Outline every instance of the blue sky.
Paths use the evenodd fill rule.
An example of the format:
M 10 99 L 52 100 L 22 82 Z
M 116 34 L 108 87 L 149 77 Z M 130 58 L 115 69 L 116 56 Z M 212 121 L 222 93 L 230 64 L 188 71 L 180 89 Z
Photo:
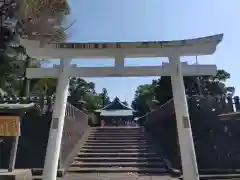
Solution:
M 239 21 L 240 13 L 239 9 L 240 5 L 239 0 L 183 0 L 90 0 L 70 0 L 69 2 L 72 9 L 71 21 L 76 20 L 75 24 L 69 30 L 69 41 L 79 42 L 114 41 L 140 41 L 163 40 L 172 40 L 193 38 L 212 35 L 220 33 L 224 33 L 224 37 L 223 42 L 219 45 L 215 54 L 211 56 L 202 56 L 198 57 L 199 63 L 206 64 L 217 64 L 217 67 L 225 70 L 231 73 L 231 78 L 226 84 L 236 86 L 236 94 L 240 96 L 240 83 L 238 80 L 240 60 L 240 25 Z M 133 99 L 135 90 L 139 84 L 151 83 L 152 79 L 157 77 L 137 78 L 124 78 L 92 78 L 87 80 L 95 82 L 97 91 L 100 92 L 103 87 L 106 87 L 111 98 L 118 96 L 122 100 L 126 99 L 129 103 Z M 158 65 L 167 60 L 166 58 L 145 58 L 143 59 L 126 59 L 126 65 Z M 105 60 L 86 60 L 74 60 L 73 63 L 82 66 L 110 66 L 114 63 L 111 59 Z M 191 63 L 195 62 L 195 57 L 182 57 L 182 60 Z

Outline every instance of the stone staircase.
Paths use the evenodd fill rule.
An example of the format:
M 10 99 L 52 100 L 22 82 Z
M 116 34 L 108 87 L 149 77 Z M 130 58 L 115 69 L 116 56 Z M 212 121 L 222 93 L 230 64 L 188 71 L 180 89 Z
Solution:
M 90 134 L 87 140 L 81 149 L 78 155 L 73 163 L 68 170 L 68 176 L 71 174 L 101 173 L 124 173 L 151 174 L 155 174 L 161 175 L 169 172 L 167 165 L 157 150 L 149 142 L 145 134 L 141 128 L 133 127 L 106 127 L 102 128 L 95 128 Z
M 59 180 L 183 180 L 179 173 L 174 174 L 165 160 L 161 158 L 162 154 L 157 150 L 149 140 L 147 135 L 143 132 L 141 128 L 129 127 L 131 128 L 123 127 L 106 127 L 102 128 L 94 128 L 83 145 L 74 161 L 63 177 L 56 178 Z M 200 180 L 226 179 L 239 179 L 240 175 L 238 174 L 212 174 L 208 175 L 201 175 Z M 33 180 L 42 180 L 41 174 L 40 172 L 35 174 Z

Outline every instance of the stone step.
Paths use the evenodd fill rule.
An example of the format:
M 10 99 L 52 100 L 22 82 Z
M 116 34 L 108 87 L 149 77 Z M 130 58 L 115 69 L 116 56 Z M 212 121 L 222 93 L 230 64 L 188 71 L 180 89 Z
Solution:
M 99 135 L 95 135 L 93 136 L 91 135 L 87 138 L 96 138 L 107 139 L 111 139 L 109 138 L 114 139 L 130 139 L 143 138 L 147 139 L 148 137 L 141 135 L 135 135 L 137 136 L 133 135 L 128 135 L 124 136 L 120 135 L 113 135 L 105 136 Z
M 122 134 L 124 133 L 118 134 L 120 133 L 115 134 L 107 133 L 109 134 L 103 133 L 105 134 L 99 133 L 95 133 L 97 134 L 91 134 L 88 136 L 93 137 L 112 137 L 110 136 L 117 137 L 131 137 L 132 136 L 137 137 L 135 136 L 140 137 L 146 137 L 146 135 L 141 133 L 134 133 L 128 134 L 130 133 L 126 133 Z
M 127 149 L 131 149 L 140 148 L 138 149 L 145 148 L 149 148 L 149 145 L 144 144 L 140 145 L 126 144 L 123 145 L 125 146 L 119 145 L 118 144 L 114 146 L 108 144 L 104 145 L 99 144 L 101 145 L 96 144 L 98 145 L 84 145 L 83 148 L 86 149 L 116 149 L 120 150 L 124 148 Z
M 200 175 L 200 180 L 239 180 L 240 178 L 240 174 L 203 174 L 205 175 Z M 179 180 L 183 180 L 183 179 L 182 175 L 180 178 L 179 176 Z
M 77 156 L 82 157 L 107 157 L 105 158 L 112 157 L 150 157 L 148 156 L 156 157 L 160 155 L 156 153 L 152 153 L 136 152 L 122 153 L 116 152 L 118 153 L 87 153 L 81 152 L 77 154 L 79 155 Z
M 123 141 L 128 140 L 146 140 L 146 137 L 137 137 L 139 136 L 133 137 L 135 136 L 124 137 L 118 136 L 120 137 L 115 137 L 111 136 L 107 137 L 90 137 L 92 136 L 88 137 L 88 140 L 123 140 L 121 141 L 125 140 Z
M 165 163 L 163 161 L 157 162 L 96 162 L 88 162 L 76 161 L 70 166 L 72 167 L 76 167 L 74 166 L 81 167 L 113 167 L 165 167 Z
M 74 161 L 91 162 L 97 162 L 95 161 L 100 162 L 157 162 L 162 161 L 162 158 L 159 156 L 158 158 L 157 156 L 153 157 L 149 156 L 151 157 L 75 157 Z
M 135 135 L 144 135 L 144 133 L 138 132 L 95 132 L 97 133 L 92 133 L 89 135 L 104 135 L 102 136 L 107 135 L 105 136 L 110 135 L 111 136 L 112 135 L 116 135 L 114 136 L 120 135 L 125 136 L 130 135 L 128 136 Z
M 131 127 L 125 128 L 127 127 L 120 127 L 110 128 L 104 127 L 101 127 L 93 129 L 93 131 L 142 131 L 142 128 Z
M 114 126 L 116 127 L 112 126 L 105 126 L 103 127 L 96 127 L 92 129 L 95 130 L 112 130 L 110 129 L 114 130 L 121 129 L 125 130 L 129 130 L 133 129 L 131 130 L 136 129 L 134 130 L 139 129 L 143 129 L 141 127 L 131 126 L 125 127 L 127 126 L 116 126 L 118 127 Z
M 102 138 L 107 137 L 113 137 L 111 136 L 116 137 L 146 137 L 146 134 L 142 134 L 138 133 L 130 134 L 129 133 L 123 134 L 115 133 L 117 134 L 111 133 L 113 134 L 108 133 L 110 134 L 103 134 L 98 133 L 94 134 L 91 134 L 88 136 L 93 137 L 104 137 Z
M 96 131 L 103 131 L 118 130 L 127 131 L 132 130 L 135 131 L 133 130 L 138 131 L 142 131 L 143 129 L 144 128 L 136 127 L 114 127 L 110 128 L 105 126 L 103 127 L 98 127 L 91 130 Z
M 144 131 L 140 130 L 100 130 L 102 131 L 98 130 L 100 131 L 91 131 L 91 133 L 112 133 L 110 132 L 116 133 L 114 132 L 121 133 L 144 133 Z
M 123 173 L 119 172 L 121 173 L 85 173 L 81 174 L 77 173 L 68 173 L 64 179 L 65 180 L 179 180 L 174 178 L 174 179 L 170 176 L 166 174 L 155 174 L 157 175 L 149 174 L 151 175 L 145 174 L 133 173 L 129 172 Z
M 119 142 L 125 144 L 123 143 L 129 142 L 127 143 L 142 142 L 149 142 L 147 140 L 143 139 L 137 140 L 139 139 L 126 139 L 128 140 L 122 139 L 115 139 L 113 140 L 109 139 L 111 140 L 108 139 L 104 140 L 106 139 L 102 140 L 104 139 L 98 140 L 92 140 L 90 139 L 89 141 L 89 139 L 85 142 L 101 142 L 110 143 L 114 143 Z
M 63 177 L 65 178 L 57 178 L 57 180 L 179 180 L 177 179 L 172 179 L 172 177 L 168 175 L 162 174 L 164 175 L 154 175 L 154 176 L 146 174 L 141 174 L 128 172 L 124 173 L 102 173 L 79 173 L 69 172 Z M 34 180 L 42 180 L 42 178 L 41 176 L 33 177 Z
M 126 130 L 128 129 L 123 130 L 119 129 L 113 130 L 109 129 L 111 130 L 105 130 L 107 129 L 103 130 L 92 131 L 92 133 L 143 133 L 143 131 L 138 129 L 136 130 L 130 130 L 132 129 Z
M 146 132 L 140 131 L 91 131 L 91 134 L 143 134 Z
M 149 138 L 147 136 L 143 135 L 123 135 L 115 134 L 117 135 L 113 134 L 111 135 L 89 135 L 89 137 L 93 138 L 97 137 L 104 138 L 127 138 L 131 137 L 135 138 L 137 137 L 144 138 L 142 137 L 147 138 Z
M 141 141 L 130 142 L 118 141 L 109 141 L 101 140 L 103 141 L 89 140 L 91 141 L 86 141 L 84 145 L 89 145 L 93 146 L 91 145 L 95 146 L 99 145 L 104 146 L 110 146 L 115 147 L 113 146 L 118 146 L 123 145 L 121 146 L 130 145 L 137 145 L 135 146 L 142 145 L 150 145 L 150 143 L 146 141 L 145 142 Z
M 143 148 L 127 149 L 124 147 L 121 149 L 85 149 L 85 148 L 80 150 L 80 152 L 89 153 L 117 153 L 122 152 L 120 153 L 137 152 L 135 153 L 140 152 L 146 152 L 146 153 L 152 150 L 153 149 Z
M 106 145 L 110 146 L 114 146 L 118 145 L 116 146 L 123 145 L 121 146 L 130 145 L 150 145 L 150 143 L 146 141 L 126 141 L 128 140 L 124 141 L 114 141 L 108 140 L 110 141 L 106 140 L 90 140 L 86 141 L 84 145 L 93 145 L 93 146 L 97 145 L 101 145 L 105 146 Z
M 112 147 L 116 146 L 120 146 L 120 145 L 124 147 L 125 146 L 131 145 L 140 146 L 145 145 L 149 145 L 149 143 L 147 142 L 138 142 L 140 141 L 132 142 L 112 142 L 108 143 L 110 142 L 94 141 L 89 141 L 91 142 L 86 141 L 84 145 L 89 146 L 112 146 Z
M 132 141 L 149 141 L 149 139 L 145 137 L 141 136 L 137 136 L 135 137 L 131 136 L 127 137 L 118 137 L 110 136 L 108 137 L 88 137 L 87 141 L 88 140 L 92 140 L 101 141 L 105 141 L 109 140 L 114 142 L 115 140 L 116 142 L 123 141 L 127 142 Z
M 139 173 L 156 173 L 163 174 L 161 173 L 166 173 L 169 171 L 165 168 L 143 168 L 129 167 L 111 168 L 98 168 L 94 167 L 92 168 L 74 167 L 70 167 L 68 170 L 68 172 L 89 173 L 111 173 L 116 172 L 116 173 L 120 172 Z
M 72 172 L 68 172 L 64 177 L 65 178 L 57 178 L 57 180 L 83 180 L 162 180 L 160 179 L 167 180 L 183 180 L 183 178 L 181 177 L 175 178 L 170 175 L 153 175 L 146 173 L 142 174 L 129 172 L 123 173 L 119 172 L 121 173 L 99 173 L 85 173 L 81 174 L 77 172 L 76 173 Z M 238 180 L 240 179 L 240 175 L 238 174 L 232 174 L 220 175 L 216 174 L 218 175 L 200 175 L 200 180 Z M 41 176 L 33 176 L 33 180 L 41 180 L 44 178 Z
M 99 129 L 93 129 L 92 132 L 144 132 L 144 129 L 134 128 L 130 128 L 120 129 L 122 128 L 114 129 L 103 128 Z
M 92 131 L 91 134 L 142 134 L 145 132 L 139 131 Z

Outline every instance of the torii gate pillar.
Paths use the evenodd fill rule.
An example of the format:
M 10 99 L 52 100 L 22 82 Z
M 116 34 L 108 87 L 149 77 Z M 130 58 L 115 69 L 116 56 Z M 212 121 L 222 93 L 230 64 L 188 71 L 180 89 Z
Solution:
M 189 116 L 188 107 L 185 90 L 182 70 L 182 66 L 180 60 L 180 56 L 175 56 L 169 57 L 171 80 L 173 95 L 174 104 L 177 123 L 177 127 L 179 143 L 180 146 L 181 158 L 183 174 L 183 179 L 186 180 L 199 180 L 198 170 L 195 151 L 194 146 L 190 121 Z
M 64 59 L 60 60 L 60 65 L 58 77 L 58 82 L 56 92 L 56 96 L 52 118 L 52 121 L 50 129 L 48 142 L 45 160 L 43 175 L 43 180 L 56 180 L 57 173 L 59 160 L 61 145 L 62 135 L 63 131 L 66 108 L 68 94 L 69 82 L 69 73 L 71 61 L 71 59 Z

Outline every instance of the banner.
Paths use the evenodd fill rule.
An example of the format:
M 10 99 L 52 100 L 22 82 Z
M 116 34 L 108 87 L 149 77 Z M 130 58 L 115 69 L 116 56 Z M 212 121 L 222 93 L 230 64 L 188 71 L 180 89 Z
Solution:
M 19 122 L 20 118 L 17 116 L 0 116 L 0 136 L 20 136 L 20 120 Z

